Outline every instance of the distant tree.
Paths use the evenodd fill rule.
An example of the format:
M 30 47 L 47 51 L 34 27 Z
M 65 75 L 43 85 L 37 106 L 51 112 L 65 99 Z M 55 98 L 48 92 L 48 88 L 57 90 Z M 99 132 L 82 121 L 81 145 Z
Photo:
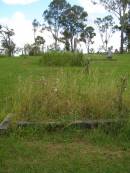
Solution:
M 42 46 L 42 51 L 43 49 L 43 45 L 44 47 L 45 42 L 44 38 L 40 36 L 37 36 L 35 39 L 35 43 L 31 44 L 25 44 L 24 47 L 24 53 L 25 55 L 29 55 L 34 56 L 35 55 L 39 55 L 39 54 L 41 50 L 40 51 L 40 46 Z
M 71 35 L 67 30 L 63 30 L 65 31 L 61 32 L 63 37 L 61 39 L 62 41 L 65 45 L 65 49 L 66 51 L 70 51 L 71 50 L 70 46 L 70 42 L 69 41 L 71 37 Z
M 44 53 L 44 47 L 45 41 L 43 37 L 41 36 L 37 36 L 35 40 L 35 44 L 38 48 L 39 46 L 39 50 L 41 45 L 42 46 L 42 50 Z
M 32 48 L 30 44 L 28 44 L 28 43 L 24 45 L 24 53 L 25 55 L 29 55 L 30 52 Z
M 85 28 L 84 29 L 82 32 L 80 36 L 81 37 L 80 40 L 84 42 L 87 48 L 87 52 L 90 53 L 90 45 L 94 43 L 93 39 L 96 35 L 95 31 L 94 33 L 94 28 L 90 26 L 89 26 Z
M 110 40 L 110 37 L 111 39 L 113 33 L 115 32 L 115 28 L 114 24 L 115 24 L 113 20 L 113 17 L 110 15 L 107 16 L 103 18 L 98 18 L 94 21 L 98 28 L 101 38 L 103 46 L 102 46 L 106 52 L 108 49 L 108 44 Z
M 45 28 L 49 29 L 47 30 L 51 32 L 55 41 L 55 50 L 57 50 L 58 46 L 59 33 L 60 27 L 60 22 L 59 20 L 65 10 L 70 6 L 66 1 L 67 0 L 53 0 L 49 5 L 48 9 L 44 11 L 43 16 L 48 25 L 44 25 L 44 29 Z
M 120 43 L 120 52 L 123 53 L 124 38 L 125 28 L 126 30 L 127 16 L 127 6 L 129 2 L 129 0 L 91 0 L 95 2 L 93 3 L 97 3 L 97 2 L 102 4 L 109 12 L 111 12 L 118 18 L 120 25 L 121 38 Z
M 75 51 L 76 46 L 75 45 L 76 42 L 74 41 L 78 40 L 78 36 L 79 36 L 83 29 L 86 25 L 87 17 L 88 15 L 86 11 L 83 10 L 85 9 L 79 6 L 75 5 L 71 7 L 64 11 L 61 17 L 60 18 L 60 22 L 63 28 L 64 39 L 66 40 L 66 46 L 67 48 L 70 44 L 71 51 Z
M 34 35 L 34 42 L 35 44 L 36 34 L 38 27 L 40 24 L 37 20 L 38 19 L 34 19 L 32 23 Z
M 41 36 L 37 36 L 35 40 L 35 41 L 38 46 L 46 44 L 45 43 L 45 41 L 43 37 Z
M 29 55 L 32 56 L 39 55 L 40 53 L 40 47 L 34 43 L 31 45 L 31 51 L 30 49 Z
M 14 53 L 18 55 L 23 55 L 24 53 L 24 49 L 20 47 L 15 47 Z
M 10 29 L 6 26 L 4 26 L 0 25 L 0 35 L 1 43 L 2 47 L 6 50 L 8 56 L 12 56 L 14 52 L 15 48 L 15 44 L 12 39 L 12 38 L 15 34 L 13 29 Z

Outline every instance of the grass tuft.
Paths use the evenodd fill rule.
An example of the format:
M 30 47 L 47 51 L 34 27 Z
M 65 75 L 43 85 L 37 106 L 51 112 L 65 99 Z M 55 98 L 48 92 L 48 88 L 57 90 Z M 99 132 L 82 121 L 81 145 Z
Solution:
M 40 64 L 48 66 L 82 66 L 83 64 L 83 54 L 81 53 L 64 52 L 47 52 L 49 53 L 44 53 L 41 59 L 40 60 Z

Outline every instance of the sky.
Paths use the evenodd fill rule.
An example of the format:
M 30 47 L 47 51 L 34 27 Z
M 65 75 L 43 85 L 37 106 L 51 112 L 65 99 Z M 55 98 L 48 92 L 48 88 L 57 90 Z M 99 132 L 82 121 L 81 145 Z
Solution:
M 32 22 L 34 18 L 38 19 L 42 24 L 43 19 L 42 17 L 43 11 L 47 9 L 49 4 L 50 4 L 51 0 L 0 0 L 0 24 L 2 24 L 6 25 L 11 28 L 15 31 L 14 41 L 18 47 L 22 47 L 27 43 L 33 43 L 33 33 Z M 94 24 L 94 20 L 98 17 L 103 17 L 109 14 L 101 5 L 96 5 L 96 6 L 91 3 L 91 0 L 68 0 L 69 3 L 73 5 L 74 4 L 82 6 L 87 12 L 88 14 L 88 25 L 89 25 L 93 26 L 96 30 L 97 34 L 95 38 L 95 43 L 92 47 L 98 50 L 98 48 L 101 44 L 101 39 L 97 29 L 95 25 Z M 110 42 L 109 46 L 114 46 L 114 49 L 119 48 L 119 42 L 120 38 L 119 33 L 115 33 Z M 46 42 L 47 46 L 50 42 L 54 42 L 50 34 L 46 32 L 42 33 L 44 38 L 46 39 Z M 82 49 L 85 50 L 84 44 L 83 47 Z

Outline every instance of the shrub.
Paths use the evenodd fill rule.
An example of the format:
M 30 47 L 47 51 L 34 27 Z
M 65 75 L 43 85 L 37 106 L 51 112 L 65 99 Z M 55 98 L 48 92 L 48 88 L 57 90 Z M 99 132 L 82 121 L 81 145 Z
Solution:
M 48 66 L 82 66 L 83 64 L 83 54 L 81 53 L 64 52 L 58 52 L 52 51 L 54 52 L 48 52 L 43 54 L 42 58 L 40 60 L 40 64 Z

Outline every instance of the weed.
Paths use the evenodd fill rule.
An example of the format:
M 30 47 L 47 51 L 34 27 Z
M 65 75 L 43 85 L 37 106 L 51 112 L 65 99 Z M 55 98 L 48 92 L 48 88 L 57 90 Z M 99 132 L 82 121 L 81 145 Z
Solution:
M 128 82 L 128 78 L 125 76 L 121 76 L 118 83 L 117 88 L 117 105 L 118 111 L 121 115 L 123 111 L 124 101 L 123 96 L 124 98 L 124 94 L 126 90 Z

